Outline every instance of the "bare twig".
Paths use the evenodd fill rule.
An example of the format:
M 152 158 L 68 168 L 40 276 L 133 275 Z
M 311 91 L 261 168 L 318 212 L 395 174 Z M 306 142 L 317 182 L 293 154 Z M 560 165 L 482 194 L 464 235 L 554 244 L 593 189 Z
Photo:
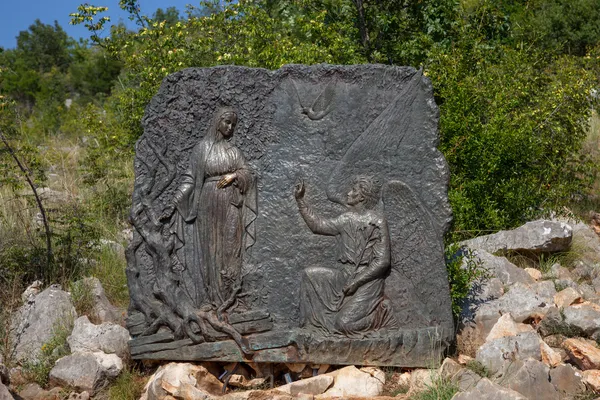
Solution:
M 46 267 L 48 271 L 52 262 L 53 256 L 51 240 L 51 232 L 46 212 L 39 195 L 36 186 L 33 181 L 29 171 L 21 161 L 11 146 L 3 132 L 0 130 L 0 138 L 23 174 L 31 189 L 34 195 L 37 205 L 42 216 L 42 219 L 45 230 L 46 242 Z M 44 279 L 44 273 L 40 270 L 40 279 Z

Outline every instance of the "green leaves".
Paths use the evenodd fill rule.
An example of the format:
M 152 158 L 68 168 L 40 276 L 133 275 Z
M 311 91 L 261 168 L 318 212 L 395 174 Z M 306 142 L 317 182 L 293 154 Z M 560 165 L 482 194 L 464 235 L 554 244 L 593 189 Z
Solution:
M 488 230 L 496 230 L 516 226 L 533 217 L 549 213 L 570 202 L 574 193 L 584 193 L 597 169 L 579 157 L 591 111 L 588 93 L 598 82 L 592 72 L 583 68 L 583 60 L 575 57 L 548 54 L 537 48 L 522 49 L 512 47 L 506 37 L 496 40 L 487 39 L 489 29 L 475 29 L 468 18 L 466 23 L 460 26 L 461 35 L 450 48 L 438 47 L 430 53 L 426 72 L 432 80 L 441 113 L 440 125 L 441 148 L 450 163 L 451 175 L 450 197 L 455 217 L 455 239 L 461 239 Z
M 475 283 L 489 278 L 489 271 L 476 262 L 471 250 L 467 248 L 461 248 L 456 244 L 452 244 L 445 249 L 445 258 L 449 281 L 453 315 L 457 318 L 461 314 L 464 301 L 466 300 L 472 288 Z
M 34 70 L 40 73 L 48 72 L 55 67 L 63 71 L 67 69 L 71 61 L 69 50 L 73 42 L 55 20 L 54 26 L 45 24 L 38 19 L 25 31 L 21 31 L 17 37 L 17 50 L 19 58 L 24 62 L 27 69 Z

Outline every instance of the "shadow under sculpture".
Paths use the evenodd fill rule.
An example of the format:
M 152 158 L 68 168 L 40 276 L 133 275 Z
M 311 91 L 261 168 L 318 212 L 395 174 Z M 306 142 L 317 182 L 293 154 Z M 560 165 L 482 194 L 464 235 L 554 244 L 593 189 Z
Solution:
M 347 195 L 347 205 L 350 210 L 334 219 L 327 219 L 316 215 L 304 199 L 305 189 L 303 180 L 296 185 L 294 192 L 299 211 L 310 230 L 316 234 L 336 236 L 338 243 L 339 258 L 336 268 L 316 266 L 307 268 L 303 271 L 301 287 L 300 312 L 302 327 L 309 329 L 314 328 L 328 334 L 340 334 L 350 337 L 363 337 L 367 334 L 386 328 L 400 328 L 393 314 L 391 303 L 384 295 L 385 279 L 390 271 L 390 243 L 388 227 L 383 213 L 376 210 L 379 200 L 379 185 L 372 177 L 358 176 Z

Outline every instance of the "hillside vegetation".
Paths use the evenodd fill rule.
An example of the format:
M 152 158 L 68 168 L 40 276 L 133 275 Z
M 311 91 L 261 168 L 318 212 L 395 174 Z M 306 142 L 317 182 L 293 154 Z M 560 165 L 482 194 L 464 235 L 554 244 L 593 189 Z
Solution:
M 137 24 L 135 31 L 112 23 L 103 15 L 104 7 L 85 4 L 73 12 L 72 23 L 88 26 L 90 38 L 80 43 L 69 37 L 58 24 L 47 25 L 35 20 L 28 30 L 18 33 L 17 48 L 0 50 L 0 286 L 4 305 L 16 300 L 24 285 L 35 279 L 67 285 L 83 276 L 98 275 L 113 301 L 127 303 L 123 260 L 108 243 L 124 243 L 133 181 L 132 162 L 136 141 L 142 133 L 140 122 L 144 109 L 166 75 L 185 68 L 232 64 L 276 69 L 287 63 L 378 63 L 421 67 L 432 82 L 440 112 L 440 146 L 451 167 L 450 197 L 455 220 L 449 240 L 463 239 L 503 228 L 512 228 L 536 216 L 567 212 L 583 213 L 596 207 L 598 159 L 598 117 L 593 115 L 597 106 L 600 71 L 600 3 L 596 0 L 420 0 L 249 0 L 206 2 L 181 12 L 175 9 L 143 10 L 135 0 L 121 0 L 120 4 Z

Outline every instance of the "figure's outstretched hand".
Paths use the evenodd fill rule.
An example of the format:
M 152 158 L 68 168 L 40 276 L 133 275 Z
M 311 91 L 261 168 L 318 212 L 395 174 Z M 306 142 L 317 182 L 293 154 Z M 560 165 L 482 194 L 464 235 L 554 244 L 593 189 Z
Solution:
M 294 188 L 294 195 L 296 199 L 301 199 L 304 197 L 305 191 L 305 185 L 303 180 L 301 179 L 299 179 L 295 185 Z
M 237 178 L 237 174 L 234 172 L 235 173 L 227 174 L 217 183 L 217 187 L 219 188 L 223 188 L 229 185 Z

